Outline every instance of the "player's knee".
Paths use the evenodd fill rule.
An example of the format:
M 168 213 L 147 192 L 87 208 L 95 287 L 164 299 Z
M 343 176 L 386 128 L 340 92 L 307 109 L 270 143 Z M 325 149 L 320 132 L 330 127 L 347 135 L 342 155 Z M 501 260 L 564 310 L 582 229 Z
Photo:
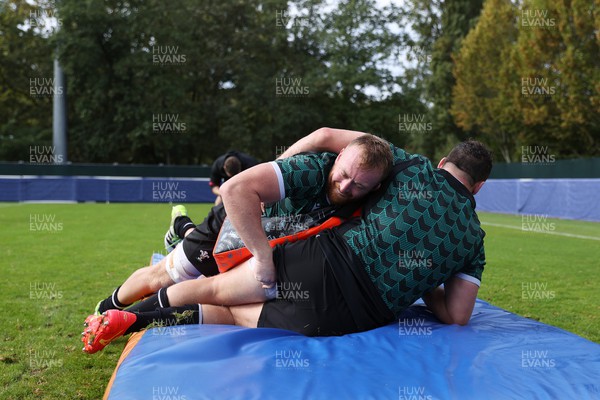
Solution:
M 151 267 L 142 267 L 132 273 L 130 279 L 132 279 L 139 283 L 142 283 L 147 282 L 150 276 L 150 271 L 149 271 Z
M 173 281 L 164 267 L 157 264 L 148 270 L 148 276 L 149 288 L 154 292 L 158 291 L 160 288 L 167 287 L 175 283 Z
M 227 303 L 225 297 L 227 290 L 232 288 L 225 285 L 222 285 L 222 281 L 213 277 L 208 277 L 203 279 L 209 298 L 215 299 L 217 303 L 221 303 L 223 304 Z

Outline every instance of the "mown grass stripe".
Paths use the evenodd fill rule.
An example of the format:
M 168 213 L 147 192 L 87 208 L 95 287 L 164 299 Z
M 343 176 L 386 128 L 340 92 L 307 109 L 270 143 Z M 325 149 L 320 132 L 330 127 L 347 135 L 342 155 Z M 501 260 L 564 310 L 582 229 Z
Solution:
M 518 230 L 525 232 L 530 232 L 537 233 L 554 235 L 584 239 L 591 240 L 595 240 L 600 241 L 600 237 L 596 237 L 581 235 L 573 234 L 561 232 L 542 230 L 526 230 L 522 229 L 522 227 L 510 225 L 494 223 L 483 221 L 481 221 L 482 224 L 492 226 Z

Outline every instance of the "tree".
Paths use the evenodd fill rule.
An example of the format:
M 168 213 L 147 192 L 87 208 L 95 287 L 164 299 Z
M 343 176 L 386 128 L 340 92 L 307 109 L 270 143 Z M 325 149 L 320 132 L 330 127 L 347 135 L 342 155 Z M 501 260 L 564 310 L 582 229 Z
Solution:
M 510 162 L 521 126 L 519 110 L 515 103 L 515 99 L 519 92 L 519 80 L 511 59 L 518 32 L 516 25 L 516 17 L 517 9 L 507 0 L 488 0 L 475 27 L 464 39 L 460 50 L 455 58 L 454 74 L 456 82 L 453 92 L 453 103 L 450 111 L 458 126 L 477 135 L 496 152 L 500 153 L 505 162 Z
M 177 8 L 160 1 L 105 2 L 93 0 L 89 2 L 63 1 L 60 6 L 64 24 L 56 39 L 71 90 L 69 94 L 72 157 L 79 161 L 96 162 L 134 162 L 199 163 L 210 158 L 219 148 L 214 136 L 218 129 L 218 121 L 214 118 L 218 113 L 220 84 L 229 79 L 232 48 L 232 30 L 218 30 L 218 22 L 233 25 L 244 10 L 235 11 L 236 4 L 226 9 L 203 3 L 180 1 Z
M 30 159 L 30 152 L 32 148 L 52 145 L 52 99 L 54 94 L 52 62 L 54 52 L 46 37 L 47 31 L 43 29 L 45 22 L 44 16 L 48 15 L 49 9 L 42 6 L 29 4 L 24 0 L 10 0 L 0 4 L 0 122 L 0 159 L 17 161 Z
M 526 127 L 523 132 L 523 145 L 535 145 L 546 144 L 558 157 L 577 157 L 600 154 L 600 54 L 599 45 L 596 35 L 600 26 L 594 19 L 595 5 L 590 1 L 555 2 L 544 0 L 527 0 L 522 3 L 520 18 L 520 30 L 515 53 L 516 66 L 522 81 L 522 90 L 526 94 L 518 98 Z
M 37 35 L 31 31 L 31 41 L 52 50 L 38 63 L 49 77 L 55 48 L 65 71 L 68 89 L 69 155 L 72 162 L 89 162 L 207 164 L 221 153 L 231 148 L 248 151 L 265 160 L 271 159 L 299 137 L 321 126 L 343 127 L 379 133 L 400 144 L 406 144 L 411 137 L 398 130 L 398 113 L 425 113 L 414 78 L 395 78 L 386 63 L 403 43 L 403 34 L 392 31 L 389 26 L 399 21 L 395 6 L 378 8 L 374 0 L 347 0 L 332 6 L 321 0 L 284 0 L 217 2 L 178 1 L 176 6 L 157 0 L 134 0 L 123 2 L 116 0 L 60 0 L 57 11 L 61 22 L 59 31 Z M 33 143 L 31 137 L 22 133 L 43 134 L 50 145 L 50 99 L 42 99 L 46 108 L 31 112 L 30 99 L 21 105 L 13 100 L 17 92 L 4 91 L 5 104 L 11 104 L 12 115 L 43 118 L 45 129 L 32 120 L 19 120 L 13 125 L 23 139 L 22 145 Z M 10 44 L 24 44 L 18 36 L 10 37 Z M 11 13 L 11 26 L 17 26 L 21 20 Z M 10 129 L 11 124 L 4 124 L 3 132 Z M 13 4 L 28 5 L 23 0 Z
M 453 55 L 459 51 L 462 39 L 473 26 L 478 17 L 482 7 L 483 0 L 460 0 L 438 1 L 410 0 L 404 7 L 405 18 L 417 35 L 407 50 L 412 57 L 421 60 L 417 64 L 418 77 L 422 82 L 422 97 L 429 107 L 426 119 L 432 126 L 426 138 L 420 138 L 419 145 L 420 151 L 432 157 L 438 158 L 445 155 L 454 142 L 465 139 L 468 135 L 459 127 L 455 123 L 449 111 L 452 100 L 452 91 L 455 81 L 452 71 L 454 66 Z
M 593 17 L 593 4 L 583 1 L 561 4 L 539 0 L 524 1 L 519 8 L 507 0 L 488 0 L 476 26 L 465 39 L 457 58 L 454 72 L 457 81 L 453 94 L 452 112 L 459 126 L 480 133 L 507 162 L 520 155 L 524 146 L 542 146 L 558 158 L 599 154 L 598 147 L 600 117 L 598 100 L 598 83 L 600 76 L 600 55 L 595 34 L 598 30 Z
M 426 82 L 427 99 L 433 104 L 430 113 L 434 136 L 428 143 L 443 143 L 443 137 L 452 136 L 458 140 L 464 140 L 469 136 L 456 125 L 449 111 L 452 103 L 452 89 L 455 84 L 455 79 L 452 73 L 454 62 L 452 58 L 460 49 L 463 37 L 469 32 L 481 11 L 483 0 L 450 0 L 442 3 L 441 26 L 441 34 L 432 46 L 431 57 L 431 75 Z M 448 153 L 445 150 L 443 154 L 438 154 L 438 158 Z

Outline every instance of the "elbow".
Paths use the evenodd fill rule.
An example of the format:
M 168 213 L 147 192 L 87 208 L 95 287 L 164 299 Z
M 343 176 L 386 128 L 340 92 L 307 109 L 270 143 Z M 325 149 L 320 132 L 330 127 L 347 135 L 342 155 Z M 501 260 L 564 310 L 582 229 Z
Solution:
M 235 196 L 236 191 L 239 190 L 239 185 L 237 184 L 237 180 L 236 180 L 232 178 L 222 184 L 219 188 L 219 194 L 221 197 L 224 203 L 234 196 Z
M 314 146 L 320 150 L 327 146 L 327 144 L 331 143 L 334 135 L 332 129 L 327 127 L 322 127 L 313 132 L 312 136 L 313 136 L 312 141 Z
M 229 213 L 228 207 L 231 207 L 234 203 L 238 205 L 241 203 L 248 203 L 256 201 L 260 204 L 261 198 L 253 183 L 248 181 L 245 177 L 244 172 L 238 174 L 225 182 L 220 186 L 219 191 L 222 201 L 228 213 Z
M 448 324 L 454 324 L 462 326 L 467 326 L 470 320 L 470 315 L 458 315 L 456 316 L 450 316 Z

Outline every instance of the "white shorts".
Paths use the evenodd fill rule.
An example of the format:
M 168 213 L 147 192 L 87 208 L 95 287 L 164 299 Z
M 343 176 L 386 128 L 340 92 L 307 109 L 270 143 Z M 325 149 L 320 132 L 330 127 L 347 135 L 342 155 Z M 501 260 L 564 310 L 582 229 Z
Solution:
M 197 278 L 201 275 L 200 271 L 188 260 L 183 250 L 182 242 L 177 244 L 176 248 L 167 255 L 165 266 L 167 272 L 173 281 L 176 283 Z

